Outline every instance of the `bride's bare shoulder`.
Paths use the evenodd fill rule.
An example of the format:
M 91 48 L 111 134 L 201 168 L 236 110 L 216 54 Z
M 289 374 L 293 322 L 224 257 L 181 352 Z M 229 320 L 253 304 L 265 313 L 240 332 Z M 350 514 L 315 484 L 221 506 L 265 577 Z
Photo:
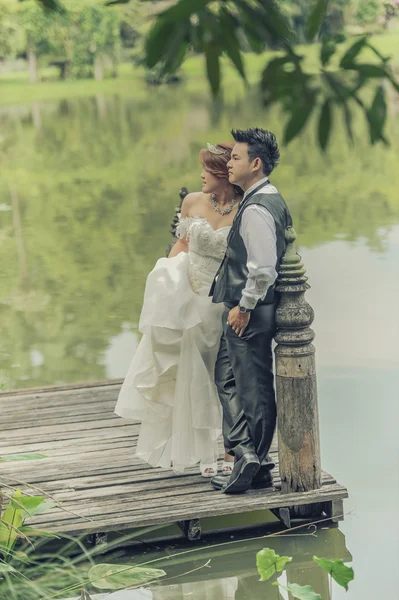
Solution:
M 193 216 L 194 212 L 202 206 L 206 200 L 205 196 L 207 196 L 202 192 L 194 192 L 188 194 L 185 197 L 182 204 L 182 215 L 189 216 L 187 215 Z

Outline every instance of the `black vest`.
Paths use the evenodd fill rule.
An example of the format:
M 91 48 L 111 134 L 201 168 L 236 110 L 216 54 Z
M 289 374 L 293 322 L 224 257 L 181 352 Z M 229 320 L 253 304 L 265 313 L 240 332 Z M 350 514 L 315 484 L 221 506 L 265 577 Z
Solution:
M 249 205 L 256 204 L 263 206 L 270 212 L 274 219 L 276 227 L 277 247 L 277 263 L 275 267 L 278 272 L 282 256 L 286 250 L 285 229 L 292 225 L 292 219 L 288 208 L 280 193 L 258 193 L 251 194 L 243 201 L 239 207 L 227 239 L 227 248 L 226 253 L 217 273 L 209 295 L 213 296 L 212 303 L 224 303 L 230 307 L 238 305 L 248 277 L 247 260 L 247 252 L 242 238 L 239 232 L 243 212 Z M 268 288 L 265 299 L 258 302 L 258 304 L 272 304 L 275 300 L 275 283 Z

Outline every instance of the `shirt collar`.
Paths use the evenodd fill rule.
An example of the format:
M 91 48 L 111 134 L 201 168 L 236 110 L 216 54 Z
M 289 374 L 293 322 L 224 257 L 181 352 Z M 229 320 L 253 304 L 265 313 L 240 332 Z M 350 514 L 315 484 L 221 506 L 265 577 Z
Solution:
M 259 180 L 249 188 L 245 191 L 243 198 L 244 201 L 246 197 L 247 197 L 247 195 L 257 187 L 262 184 L 266 184 L 268 181 L 268 177 L 265 177 L 260 180 Z

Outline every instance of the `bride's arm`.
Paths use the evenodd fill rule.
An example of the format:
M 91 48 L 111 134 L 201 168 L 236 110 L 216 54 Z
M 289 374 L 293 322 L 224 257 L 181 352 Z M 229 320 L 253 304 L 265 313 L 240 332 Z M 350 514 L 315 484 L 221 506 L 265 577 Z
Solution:
M 192 206 L 196 201 L 199 194 L 197 193 L 190 193 L 184 198 L 181 209 L 180 221 L 190 216 L 190 210 Z M 176 256 L 181 252 L 188 252 L 189 246 L 188 240 L 186 236 L 177 239 L 170 252 L 167 258 L 172 258 Z
M 181 252 L 188 252 L 188 243 L 186 239 L 185 238 L 181 238 L 176 241 L 171 250 L 168 256 L 168 258 L 172 258 L 176 256 Z

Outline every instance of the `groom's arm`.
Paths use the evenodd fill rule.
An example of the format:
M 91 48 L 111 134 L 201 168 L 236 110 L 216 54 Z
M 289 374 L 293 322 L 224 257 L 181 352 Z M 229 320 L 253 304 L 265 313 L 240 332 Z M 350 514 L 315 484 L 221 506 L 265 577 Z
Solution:
M 247 260 L 248 276 L 246 284 L 243 290 L 240 305 L 249 309 L 253 309 L 259 300 L 264 299 L 270 286 L 275 282 L 277 275 L 275 268 L 277 261 L 277 245 L 276 228 L 274 219 L 268 210 L 262 206 L 254 204 L 247 207 L 243 212 L 240 228 L 240 233 L 247 251 Z

